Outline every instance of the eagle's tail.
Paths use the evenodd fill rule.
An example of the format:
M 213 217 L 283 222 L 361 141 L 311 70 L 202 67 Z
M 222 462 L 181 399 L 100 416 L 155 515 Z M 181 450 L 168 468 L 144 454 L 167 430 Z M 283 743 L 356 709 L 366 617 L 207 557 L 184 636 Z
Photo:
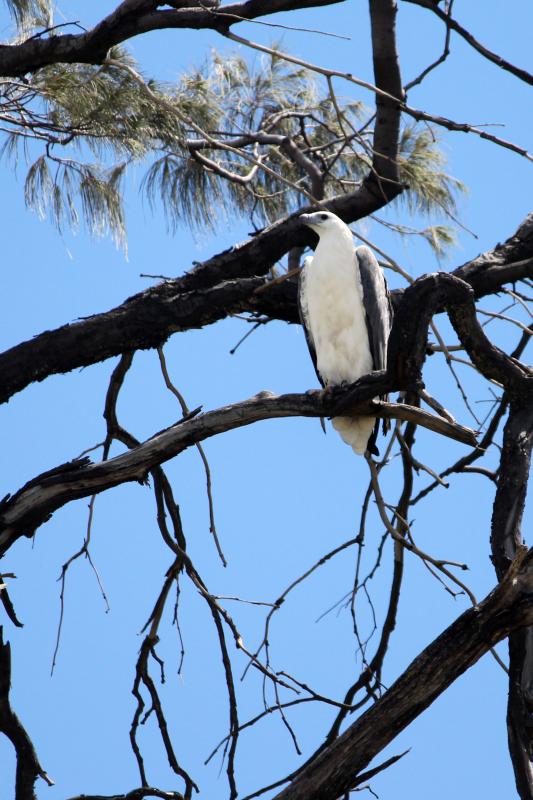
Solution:
M 369 443 L 376 421 L 374 417 L 335 417 L 332 421 L 333 426 L 340 435 L 344 442 L 351 446 L 356 454 L 363 455 L 369 446 Z M 372 442 L 374 449 L 376 445 Z

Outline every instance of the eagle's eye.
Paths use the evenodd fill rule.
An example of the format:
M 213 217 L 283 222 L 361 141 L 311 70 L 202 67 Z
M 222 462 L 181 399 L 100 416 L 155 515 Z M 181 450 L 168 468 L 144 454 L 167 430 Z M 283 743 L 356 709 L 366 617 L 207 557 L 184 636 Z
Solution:
M 321 219 L 323 220 L 327 220 L 327 218 L 328 218 L 326 213 L 322 213 L 324 214 L 321 214 Z

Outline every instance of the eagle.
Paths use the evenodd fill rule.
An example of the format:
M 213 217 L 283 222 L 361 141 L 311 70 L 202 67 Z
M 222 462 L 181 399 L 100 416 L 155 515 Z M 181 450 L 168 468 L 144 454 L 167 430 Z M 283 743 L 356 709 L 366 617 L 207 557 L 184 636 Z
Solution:
M 392 321 L 390 296 L 384 274 L 371 250 L 365 246 L 356 247 L 350 229 L 340 218 L 331 212 L 320 211 L 299 216 L 301 222 L 315 231 L 320 239 L 313 256 L 306 258 L 300 273 L 298 294 L 300 317 L 313 363 L 322 386 L 326 388 L 351 383 L 373 370 L 386 369 L 387 344 Z M 333 418 L 332 424 L 346 443 L 358 454 L 380 454 L 375 445 L 379 424 L 373 417 L 341 417 Z

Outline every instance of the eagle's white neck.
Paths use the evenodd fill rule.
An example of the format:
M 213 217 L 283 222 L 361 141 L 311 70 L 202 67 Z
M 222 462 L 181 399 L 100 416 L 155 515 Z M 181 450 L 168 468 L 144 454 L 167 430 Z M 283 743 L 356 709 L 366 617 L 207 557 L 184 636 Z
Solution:
M 316 366 L 323 383 L 327 386 L 353 382 L 374 368 L 366 321 L 363 290 L 355 242 L 349 229 L 340 219 L 330 216 L 326 219 L 310 225 L 320 238 L 313 257 L 306 260 L 301 282 L 300 297 L 306 327 L 316 355 Z M 333 424 L 344 440 L 358 453 L 364 453 L 375 422 L 373 418 L 336 417 Z
M 333 252 L 337 255 L 347 257 L 352 254 L 355 248 L 355 244 L 351 232 L 347 226 L 340 224 L 333 227 L 328 226 L 325 230 L 318 231 L 319 237 L 319 242 L 315 251 L 315 255 L 320 250 L 327 250 L 331 253 Z
M 308 309 L 310 329 L 317 356 L 317 366 L 324 383 L 336 385 L 345 382 L 351 382 L 372 369 L 372 361 L 369 348 L 363 303 L 363 293 L 354 244 L 351 235 L 343 235 L 343 231 L 331 226 L 330 230 L 325 230 L 321 235 L 313 257 L 305 269 L 305 299 Z

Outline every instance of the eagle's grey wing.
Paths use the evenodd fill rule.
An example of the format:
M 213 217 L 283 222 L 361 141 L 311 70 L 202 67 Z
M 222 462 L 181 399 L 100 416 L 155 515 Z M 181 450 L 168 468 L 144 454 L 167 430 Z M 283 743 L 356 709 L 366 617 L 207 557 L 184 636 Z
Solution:
M 313 258 L 310 256 L 305 259 L 299 274 L 298 295 L 298 306 L 300 319 L 304 332 L 309 351 L 316 374 L 321 385 L 324 386 L 324 383 L 318 371 L 316 350 L 310 327 L 306 288 L 306 267 Z M 320 422 L 323 432 L 326 433 L 324 418 L 320 418 Z
M 305 334 L 306 340 L 314 368 L 321 386 L 325 385 L 319 373 L 317 367 L 317 359 L 316 350 L 311 331 L 308 309 L 306 283 L 306 267 L 313 258 L 309 256 L 304 260 L 304 264 L 299 274 L 298 299 L 298 304 L 300 320 Z
M 359 246 L 355 252 L 359 269 L 363 293 L 363 300 L 365 311 L 365 318 L 374 370 L 384 370 L 387 366 L 387 348 L 389 335 L 392 322 L 392 307 L 390 295 L 384 274 L 371 250 L 365 246 Z M 371 453 L 374 447 L 379 427 L 379 422 L 378 421 L 370 438 L 368 448 Z M 383 432 L 386 433 L 390 427 L 390 421 L 383 419 Z M 384 396 L 380 399 L 387 401 L 389 396 Z
M 366 316 L 366 322 L 374 370 L 382 370 L 387 368 L 387 346 L 392 320 L 392 312 L 389 292 L 383 272 L 371 250 L 364 246 L 359 246 L 355 251 L 361 278 Z

